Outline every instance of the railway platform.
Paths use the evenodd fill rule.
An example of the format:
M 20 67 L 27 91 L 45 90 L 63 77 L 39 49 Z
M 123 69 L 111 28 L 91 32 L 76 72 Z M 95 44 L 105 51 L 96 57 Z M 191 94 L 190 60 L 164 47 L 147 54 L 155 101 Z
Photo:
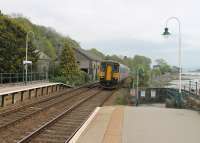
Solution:
M 1 87 L 0 90 L 0 107 L 3 107 L 9 105 L 14 104 L 17 102 L 21 102 L 26 99 L 30 99 L 33 97 L 41 96 L 46 95 L 54 94 L 54 93 L 62 90 L 66 88 L 70 88 L 70 86 L 60 83 L 54 83 L 44 82 L 46 83 L 41 83 L 29 84 L 25 85 L 11 86 Z
M 164 108 L 159 106 L 151 107 L 141 106 L 137 107 L 123 106 L 109 106 L 105 107 L 97 108 L 90 117 L 78 131 L 70 141 L 70 143 L 148 143 L 200 143 L 200 138 L 199 134 L 200 130 L 200 113 L 196 111 L 181 109 L 174 109 Z
M 53 83 L 44 82 L 46 83 L 40 83 L 28 84 L 26 85 L 24 84 L 12 86 L 1 86 L 0 89 L 0 94 L 7 94 L 9 92 L 15 92 L 19 90 L 25 89 L 34 88 L 41 86 L 46 86 L 51 84 Z

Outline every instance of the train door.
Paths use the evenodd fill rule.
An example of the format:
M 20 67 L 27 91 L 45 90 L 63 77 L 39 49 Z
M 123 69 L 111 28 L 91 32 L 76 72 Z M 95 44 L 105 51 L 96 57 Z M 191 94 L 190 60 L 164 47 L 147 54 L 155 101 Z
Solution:
M 106 80 L 110 81 L 112 78 L 112 66 L 108 64 L 106 70 Z

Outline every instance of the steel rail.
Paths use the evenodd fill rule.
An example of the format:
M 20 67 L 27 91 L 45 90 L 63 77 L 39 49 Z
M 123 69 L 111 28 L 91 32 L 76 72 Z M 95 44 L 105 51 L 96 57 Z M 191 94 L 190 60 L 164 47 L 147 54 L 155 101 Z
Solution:
M 49 101 L 58 97 L 60 97 L 66 94 L 72 93 L 79 89 L 88 87 L 93 86 L 96 84 L 99 84 L 97 83 L 90 83 L 92 84 L 88 84 L 81 86 L 78 87 L 68 91 L 64 90 L 66 91 L 62 91 L 62 92 L 50 97 L 48 97 L 39 101 L 33 102 L 32 103 L 17 107 L 16 107 L 13 109 L 6 111 L 0 113 L 0 116 L 4 116 L 20 110 L 25 108 L 30 107 L 34 105 L 40 104 L 44 102 Z
M 65 142 L 66 143 L 68 143 L 78 131 L 88 119 L 88 117 L 74 132 L 72 134 Z M 115 89 L 111 94 L 111 95 L 106 97 L 102 102 L 100 105 L 100 107 L 104 105 L 104 104 L 116 91 Z M 92 113 L 88 116 L 89 118 Z
M 98 92 L 94 94 L 93 94 L 86 98 L 81 100 L 73 105 L 69 108 L 67 109 L 63 112 L 53 119 L 46 123 L 42 126 L 33 132 L 31 133 L 30 134 L 19 141 L 16 143 L 26 143 L 28 142 L 33 138 L 41 133 L 44 129 L 49 127 L 61 119 L 66 115 L 73 111 L 74 110 L 82 104 L 89 100 L 90 99 L 94 97 L 102 92 L 102 90 Z
M 16 124 L 16 123 L 26 119 L 34 115 L 39 113 L 52 107 L 62 103 L 65 102 L 66 102 L 66 100 L 72 99 L 85 93 L 86 92 L 87 92 L 91 89 L 87 89 L 87 90 L 79 94 L 72 95 L 63 99 L 63 100 L 50 104 L 46 106 L 45 107 L 32 112 L 20 118 L 7 123 L 1 126 L 0 125 L 0 130 L 4 129 L 12 125 Z

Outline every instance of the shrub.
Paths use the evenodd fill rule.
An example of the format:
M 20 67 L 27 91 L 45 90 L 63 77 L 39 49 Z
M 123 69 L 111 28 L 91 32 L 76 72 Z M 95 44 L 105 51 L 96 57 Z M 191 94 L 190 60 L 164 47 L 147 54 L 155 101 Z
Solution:
M 59 82 L 70 85 L 75 86 L 81 85 L 85 83 L 89 82 L 89 78 L 87 74 L 88 73 L 86 73 L 82 71 L 77 72 L 79 73 L 71 74 L 66 75 L 68 76 L 59 75 L 61 76 L 56 76 L 56 77 L 51 79 L 51 81 L 55 82 Z

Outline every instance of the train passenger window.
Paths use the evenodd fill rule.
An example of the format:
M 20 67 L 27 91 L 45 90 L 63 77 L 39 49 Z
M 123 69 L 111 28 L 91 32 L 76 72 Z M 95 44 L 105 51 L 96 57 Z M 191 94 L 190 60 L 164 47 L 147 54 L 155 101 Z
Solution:
M 113 72 L 118 72 L 119 70 L 119 66 L 117 65 L 113 65 Z
M 105 72 L 106 68 L 106 64 L 101 64 L 101 71 L 104 72 Z

